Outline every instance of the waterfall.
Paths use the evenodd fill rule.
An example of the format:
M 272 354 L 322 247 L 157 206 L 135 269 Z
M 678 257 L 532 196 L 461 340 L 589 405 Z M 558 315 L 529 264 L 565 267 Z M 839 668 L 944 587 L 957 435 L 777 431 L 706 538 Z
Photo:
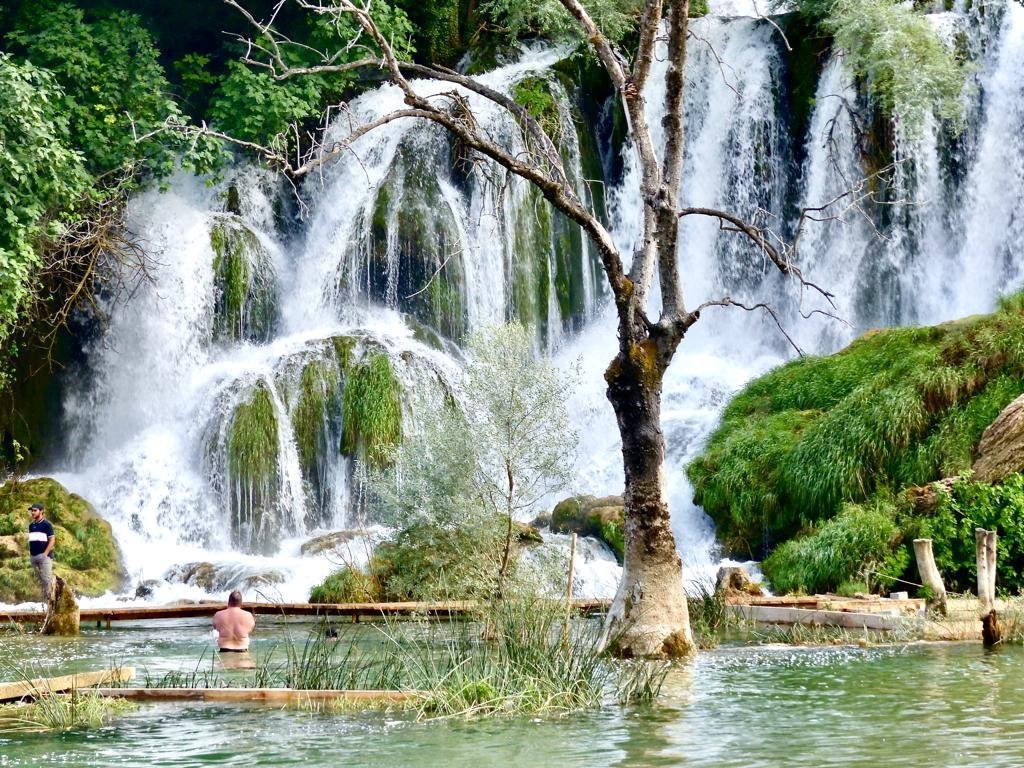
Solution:
M 580 389 L 568 404 L 582 437 L 572 492 L 602 495 L 622 492 L 618 430 L 604 394 L 603 371 L 616 352 L 615 322 L 598 265 L 578 226 L 555 214 L 530 186 L 463 152 L 441 129 L 423 121 L 395 121 L 357 140 L 345 157 L 309 178 L 301 192 L 306 208 L 293 233 L 279 230 L 280 186 L 264 172 L 243 168 L 218 186 L 178 174 L 165 193 L 145 192 L 130 202 L 130 225 L 152 258 L 152 279 L 125 302 L 109 305 L 110 327 L 88 352 L 88 373 L 65 403 L 69 450 L 54 474 L 113 523 L 133 584 L 175 572 L 183 583 L 162 584 L 155 599 L 207 595 L 213 582 L 194 579 L 202 562 L 215 564 L 226 583 L 262 584 L 267 595 L 300 601 L 337 563 L 299 550 L 310 536 L 351 526 L 358 499 L 351 465 L 379 440 L 344 419 L 347 385 L 372 370 L 386 370 L 401 405 L 403 429 L 414 424 L 420 403 L 457 388 L 461 372 L 458 344 L 470 329 L 516 317 L 535 327 L 537 348 L 583 370 Z M 941 14 L 943 28 L 966 30 L 976 66 L 963 134 L 933 120 L 911 138 L 894 119 L 893 175 L 884 205 L 865 204 L 805 229 L 798 259 L 808 279 L 835 292 L 840 323 L 804 313 L 823 307 L 712 220 L 686 219 L 679 243 L 687 305 L 719 297 L 772 301 L 792 338 L 809 353 L 830 353 L 872 325 L 938 321 L 992 308 L 998 295 L 1024 283 L 1024 84 L 1024 9 L 1013 3 L 997 13 L 974 8 Z M 806 135 L 793 137 L 785 96 L 787 60 L 777 29 L 760 17 L 768 0 L 712 1 L 710 16 L 693 21 L 685 104 L 688 135 L 680 194 L 683 204 L 716 206 L 791 234 L 796 211 L 828 203 L 865 175 L 868 167 L 848 105 L 862 104 L 839 57 L 824 59 Z M 668 503 L 688 579 L 711 579 L 719 560 L 712 523 L 694 503 L 684 470 L 708 437 L 727 398 L 751 378 L 794 354 L 771 319 L 760 313 L 710 308 L 686 336 L 663 384 Z M 483 77 L 498 91 L 542 87 L 551 98 L 565 170 L 581 196 L 589 195 L 578 116 L 553 68 L 566 52 L 538 47 Z M 638 174 L 631 148 L 623 147 L 621 180 L 606 190 L 609 226 L 624 255 L 632 253 L 639 226 Z M 386 84 L 355 99 L 333 124 L 336 134 L 402 105 L 401 91 Z M 513 154 L 524 150 L 518 126 L 491 103 L 460 91 L 490 136 Z M 595 553 L 578 591 L 608 593 L 615 567 Z M 664 57 L 659 57 L 648 86 L 649 124 L 660 132 Z M 417 82 L 417 89 L 441 99 L 452 84 Z M 595 143 L 607 154 L 610 138 L 599 135 Z

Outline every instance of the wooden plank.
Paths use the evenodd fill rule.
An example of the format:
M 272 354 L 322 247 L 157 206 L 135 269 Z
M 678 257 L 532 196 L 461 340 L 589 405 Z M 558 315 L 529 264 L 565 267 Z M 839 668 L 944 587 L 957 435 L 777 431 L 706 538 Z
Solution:
M 38 678 L 30 680 L 0 683 L 0 702 L 18 700 L 44 693 L 55 693 L 119 682 L 130 682 L 134 677 L 135 671 L 131 666 L 106 670 L 80 673 L 49 678 Z
M 919 613 L 925 609 L 925 601 L 921 599 L 893 600 L 882 598 L 846 598 L 834 595 L 815 595 L 811 596 L 767 596 L 759 597 L 735 596 L 728 599 L 730 605 L 748 605 L 768 607 L 786 607 L 841 611 L 860 613 L 887 613 L 895 615 L 902 613 Z
M 340 604 L 314 603 L 248 603 L 243 606 L 255 614 L 285 616 L 340 616 L 345 617 L 402 616 L 420 614 L 441 618 L 455 618 L 471 613 L 479 608 L 479 604 L 473 601 L 437 602 L 348 603 Z M 144 620 L 190 618 L 211 616 L 225 607 L 223 603 L 197 603 L 184 605 L 81 609 L 81 623 Z M 0 612 L 0 622 L 39 623 L 44 619 L 44 612 Z M 609 600 L 573 600 L 573 609 L 581 613 L 588 614 L 606 610 L 611 605 Z
M 104 697 L 123 698 L 138 701 L 191 701 L 268 704 L 274 705 L 304 703 L 318 701 L 345 701 L 375 703 L 404 703 L 425 695 L 418 692 L 387 690 L 332 690 L 265 688 L 98 688 L 95 692 Z
M 902 616 L 898 617 L 869 613 L 859 613 L 786 607 L 768 606 L 738 605 L 731 609 L 745 619 L 770 624 L 804 624 L 816 626 L 831 626 L 852 629 L 865 629 L 886 631 L 899 628 L 905 620 Z

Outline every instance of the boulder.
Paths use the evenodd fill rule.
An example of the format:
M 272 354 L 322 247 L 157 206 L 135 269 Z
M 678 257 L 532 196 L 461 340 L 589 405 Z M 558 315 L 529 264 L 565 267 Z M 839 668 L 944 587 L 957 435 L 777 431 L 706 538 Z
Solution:
M 522 546 L 535 546 L 543 543 L 543 539 L 539 531 L 535 526 L 517 521 L 514 521 L 513 535 L 516 542 Z
M 598 497 L 583 495 L 565 499 L 557 504 L 551 514 L 551 531 L 558 533 L 576 533 L 581 536 L 597 538 L 608 544 L 621 565 L 624 552 L 624 503 L 621 496 Z
M 744 567 L 740 566 L 721 566 L 717 574 L 716 583 L 716 593 L 724 593 L 727 597 L 742 596 L 762 596 L 764 593 L 761 585 L 753 581 Z
M 1018 472 L 1024 471 L 1024 394 L 1009 404 L 985 430 L 978 445 L 976 458 L 973 465 L 974 479 L 981 482 L 992 483 L 1000 482 L 1008 475 Z
M 134 595 L 137 599 L 147 599 L 153 596 L 155 589 L 162 583 L 160 580 L 152 579 L 141 581 L 137 586 Z
M 359 534 L 353 530 L 341 530 L 318 536 L 306 542 L 301 545 L 300 551 L 303 556 L 310 556 L 333 551 L 338 549 L 354 540 Z
M 219 564 L 203 561 L 183 564 L 171 568 L 164 577 L 167 581 L 193 585 L 211 593 L 229 592 L 237 589 L 244 593 L 248 590 L 284 583 L 284 574 L 272 569 L 266 570 L 255 569 L 249 566 L 235 563 Z
M 52 478 L 37 478 L 29 480 L 12 480 L 0 487 L 0 602 L 14 603 L 40 600 L 39 587 L 28 557 L 27 529 L 30 519 L 27 509 L 34 502 L 46 505 L 46 517 L 54 527 L 56 537 L 53 565 L 54 575 L 63 579 L 77 595 L 98 596 L 107 591 L 120 591 L 125 578 L 123 563 L 110 524 L 97 515 L 86 500 L 70 492 Z

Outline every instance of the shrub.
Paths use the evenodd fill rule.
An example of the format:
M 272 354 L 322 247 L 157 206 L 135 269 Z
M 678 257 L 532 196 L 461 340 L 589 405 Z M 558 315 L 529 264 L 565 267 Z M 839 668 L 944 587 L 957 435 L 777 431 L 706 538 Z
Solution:
M 775 549 L 762 564 L 762 569 L 776 591 L 821 593 L 835 590 L 846 582 L 869 580 L 873 584 L 886 586 L 902 575 L 909 562 L 909 555 L 902 543 L 902 534 L 894 521 L 895 509 L 890 501 L 878 498 L 869 505 L 846 504 L 836 517 L 808 534 L 786 542 Z
M 375 602 L 381 599 L 381 587 L 376 577 L 351 566 L 345 566 L 327 577 L 324 582 L 311 590 L 309 600 L 313 603 L 330 603 Z
M 1000 486 L 974 482 L 966 476 L 958 480 L 948 492 L 940 492 L 935 515 L 908 522 L 907 529 L 917 537 L 933 538 L 933 555 L 948 591 L 973 591 L 977 585 L 975 529 L 979 527 L 998 532 L 997 563 L 997 588 L 1003 593 L 1015 594 L 1024 590 L 1024 475 L 1018 473 L 1007 477 Z

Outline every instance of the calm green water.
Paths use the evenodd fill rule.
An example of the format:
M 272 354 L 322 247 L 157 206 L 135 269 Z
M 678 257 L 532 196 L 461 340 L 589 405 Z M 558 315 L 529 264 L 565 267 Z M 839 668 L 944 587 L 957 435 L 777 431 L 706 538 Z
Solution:
M 327 766 L 549 766 L 1024 766 L 1024 649 L 1013 647 L 989 654 L 975 644 L 870 648 L 727 648 L 705 653 L 670 677 L 659 707 L 627 710 L 616 707 L 564 720 L 491 720 L 480 722 L 417 723 L 403 716 L 379 714 L 328 714 L 234 706 L 169 704 L 147 705 L 102 729 L 60 734 L 0 735 L 0 766 L 277 766 L 288 765 Z M 54 669 L 94 668 L 115 660 L 158 676 L 173 669 L 189 672 L 212 664 L 204 622 L 94 630 L 74 641 L 9 636 L 2 639 L 3 660 L 24 668 L 30 659 L 49 659 Z M 264 625 L 257 646 L 270 647 L 288 632 L 304 638 L 304 628 Z

